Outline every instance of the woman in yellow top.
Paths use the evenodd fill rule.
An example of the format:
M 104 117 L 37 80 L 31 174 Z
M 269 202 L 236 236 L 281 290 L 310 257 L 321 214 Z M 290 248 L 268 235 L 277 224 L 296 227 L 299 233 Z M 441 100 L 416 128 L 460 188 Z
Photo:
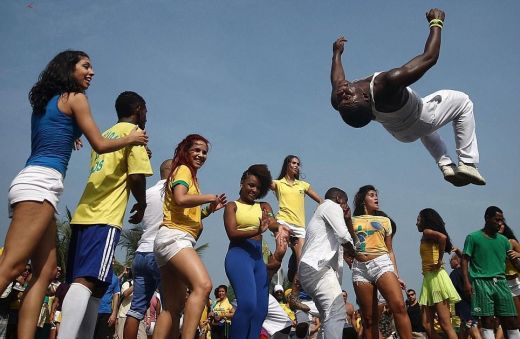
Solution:
M 235 315 L 235 310 L 229 301 L 227 295 L 228 290 L 226 285 L 219 285 L 215 290 L 214 294 L 216 299 L 212 304 L 208 315 L 208 319 L 210 323 L 211 331 L 211 339 L 229 339 L 230 337 L 229 330 L 231 322 L 231 318 Z
M 419 304 L 426 306 L 428 319 L 431 326 L 431 334 L 436 333 L 433 327 L 434 323 L 435 314 L 438 314 L 438 322 L 442 330 L 446 335 L 448 339 L 457 339 L 457 335 L 452 326 L 451 319 L 450 304 L 459 302 L 461 300 L 450 278 L 444 268 L 443 257 L 443 253 L 457 252 L 461 255 L 460 250 L 454 248 L 447 233 L 444 222 L 440 215 L 434 210 L 429 207 L 420 211 L 417 220 L 417 230 L 423 234 L 420 243 L 420 253 L 422 264 L 423 281 Z
M 379 211 L 378 194 L 374 186 L 367 185 L 360 188 L 356 194 L 354 200 L 355 207 L 351 223 L 348 219 L 346 224 L 355 240 L 356 255 L 352 263 L 352 277 L 354 290 L 362 313 L 364 335 L 366 339 L 378 338 L 378 331 L 379 313 L 377 305 L 377 289 L 381 293 L 394 317 L 395 325 L 400 337 L 404 339 L 412 339 L 412 334 L 410 321 L 405 306 L 401 289 L 404 288 L 404 282 L 399 277 L 395 258 L 392 246 L 392 222 L 383 212 Z M 349 263 L 349 258 L 344 259 Z
M 273 215 L 271 207 L 268 203 L 255 201 L 259 198 L 263 198 L 268 193 L 272 178 L 266 165 L 258 164 L 249 167 L 242 175 L 240 183 L 239 199 L 226 205 L 224 216 L 224 223 L 230 243 L 225 262 L 226 273 L 234 290 L 237 301 L 237 309 L 232 322 L 230 339 L 257 339 L 259 335 L 268 310 L 268 277 L 267 268 L 262 256 L 262 233 L 268 228 L 277 232 L 278 225 Z
M 161 278 L 163 309 L 156 323 L 154 334 L 154 338 L 179 338 L 179 320 L 184 305 L 184 313 L 182 339 L 193 339 L 203 310 L 212 288 L 211 280 L 205 267 L 193 247 L 202 231 L 202 219 L 225 205 L 226 201 L 225 194 L 218 195 L 212 194 L 201 194 L 196 175 L 205 162 L 207 157 L 209 141 L 202 136 L 195 134 L 190 134 L 178 144 L 172 160 L 172 170 L 165 184 L 165 198 L 163 207 L 164 219 L 155 239 L 154 248 L 157 263 L 160 269 Z M 192 291 L 184 304 L 187 288 Z M 210 203 L 202 212 L 200 205 Z
M 510 287 L 517 312 L 517 323 L 520 324 L 520 273 L 518 269 L 512 264 L 511 257 L 512 252 L 510 252 L 506 261 L 506 277 L 509 287 Z M 520 245 L 518 241 L 510 227 L 504 222 L 499 232 L 507 238 L 511 244 L 512 248 L 514 252 L 520 253 Z
M 277 179 L 273 180 L 270 188 L 274 191 L 279 204 L 279 211 L 276 216 L 277 222 L 290 230 L 291 236 L 291 246 L 295 260 L 296 267 L 298 268 L 305 237 L 305 212 L 304 203 L 306 194 L 319 204 L 323 201 L 319 195 L 313 190 L 310 184 L 300 179 L 300 159 L 294 155 L 287 155 L 284 160 L 281 171 Z M 296 297 L 299 290 L 293 282 L 293 291 L 289 298 L 289 303 L 292 307 L 308 311 L 308 307 L 296 301 Z M 299 276 L 296 273 L 294 280 Z

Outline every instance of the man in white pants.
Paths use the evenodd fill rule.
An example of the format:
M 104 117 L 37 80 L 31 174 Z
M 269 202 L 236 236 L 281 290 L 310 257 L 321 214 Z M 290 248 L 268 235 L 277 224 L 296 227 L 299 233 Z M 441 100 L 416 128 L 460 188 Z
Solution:
M 408 86 L 416 82 L 436 63 L 440 53 L 441 35 L 445 15 L 443 11 L 438 9 L 431 9 L 426 15 L 430 29 L 424 52 L 402 66 L 385 72 L 375 73 L 371 76 L 358 81 L 350 82 L 346 80 L 341 58 L 346 40 L 343 36 L 338 38 L 333 45 L 333 55 L 331 71 L 331 80 L 332 86 L 331 103 L 348 125 L 357 128 L 363 127 L 373 120 L 377 121 L 397 139 L 402 142 L 413 142 L 419 138 L 438 164 L 446 180 L 456 186 L 463 186 L 468 184 L 485 185 L 485 180 L 477 169 L 479 157 L 473 112 L 473 103 L 465 93 L 449 90 L 442 90 L 421 98 Z M 459 163 L 456 167 L 448 154 L 446 146 L 436 130 L 451 122 L 455 132 L 455 142 Z
M 320 314 L 324 338 L 331 339 L 342 338 L 342 332 L 345 321 L 345 309 L 340 281 L 342 273 L 340 262 L 343 258 L 343 247 L 349 255 L 353 255 L 354 249 L 351 235 L 348 231 L 346 223 L 350 218 L 350 210 L 347 203 L 348 198 L 345 192 L 337 188 L 330 188 L 325 195 L 325 201 L 318 206 L 306 229 L 306 235 L 299 267 L 300 282 L 303 288 L 312 298 Z

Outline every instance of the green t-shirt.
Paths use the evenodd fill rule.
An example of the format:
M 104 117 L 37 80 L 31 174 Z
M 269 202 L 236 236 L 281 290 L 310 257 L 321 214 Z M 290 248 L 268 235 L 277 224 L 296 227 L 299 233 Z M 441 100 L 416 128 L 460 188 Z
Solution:
M 505 263 L 507 255 L 507 251 L 511 249 L 511 246 L 507 238 L 502 235 L 497 233 L 495 237 L 490 237 L 481 230 L 470 233 L 466 238 L 463 253 L 470 258 L 469 271 L 470 278 L 478 278 L 505 277 Z

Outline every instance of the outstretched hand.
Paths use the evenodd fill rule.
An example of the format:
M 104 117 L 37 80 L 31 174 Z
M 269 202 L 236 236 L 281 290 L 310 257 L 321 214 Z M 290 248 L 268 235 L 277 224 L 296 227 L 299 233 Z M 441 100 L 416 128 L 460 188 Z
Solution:
M 432 9 L 431 9 L 426 13 L 426 17 L 428 21 L 429 22 L 434 19 L 439 19 L 443 21 L 444 21 L 445 17 L 445 14 L 443 10 L 435 8 Z
M 263 217 L 259 218 L 260 224 L 259 231 L 258 229 L 258 234 L 261 234 L 267 230 L 271 222 L 270 217 L 267 211 L 268 210 L 263 209 L 262 212 L 262 216 Z
M 344 46 L 347 41 L 347 39 L 343 36 L 341 36 L 334 42 L 333 47 L 333 52 L 334 54 L 339 53 L 340 55 L 342 54 L 344 50 Z
M 216 196 L 216 200 L 210 203 L 209 207 L 211 213 L 217 211 L 225 206 L 227 202 L 227 198 L 224 192 L 221 194 Z
M 146 131 L 142 130 L 138 130 L 138 126 L 134 126 L 136 127 L 128 134 L 128 138 L 130 139 L 130 144 L 135 146 L 138 145 L 146 146 L 148 141 L 148 136 L 146 135 Z

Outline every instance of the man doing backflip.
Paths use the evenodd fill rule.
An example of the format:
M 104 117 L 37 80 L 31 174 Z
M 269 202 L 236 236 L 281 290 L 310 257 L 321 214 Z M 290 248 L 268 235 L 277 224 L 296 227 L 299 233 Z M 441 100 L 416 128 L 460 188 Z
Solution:
M 430 29 L 424 52 L 400 67 L 384 72 L 377 72 L 365 79 L 350 82 L 346 80 L 341 58 L 346 40 L 343 36 L 338 38 L 333 45 L 333 54 L 331 72 L 331 80 L 332 86 L 331 103 L 348 125 L 357 128 L 363 127 L 373 120 L 380 122 L 396 139 L 402 142 L 413 142 L 419 138 L 438 164 L 446 180 L 456 186 L 463 186 L 468 184 L 485 185 L 485 180 L 477 170 L 479 157 L 473 112 L 473 103 L 465 93 L 451 90 L 441 90 L 421 98 L 408 86 L 416 82 L 432 67 L 436 64 L 440 52 L 441 32 L 445 15 L 443 11 L 438 9 L 431 9 L 426 14 Z M 446 145 L 436 130 L 449 123 L 453 123 L 455 134 L 456 149 L 459 160 L 457 167 L 448 155 Z

